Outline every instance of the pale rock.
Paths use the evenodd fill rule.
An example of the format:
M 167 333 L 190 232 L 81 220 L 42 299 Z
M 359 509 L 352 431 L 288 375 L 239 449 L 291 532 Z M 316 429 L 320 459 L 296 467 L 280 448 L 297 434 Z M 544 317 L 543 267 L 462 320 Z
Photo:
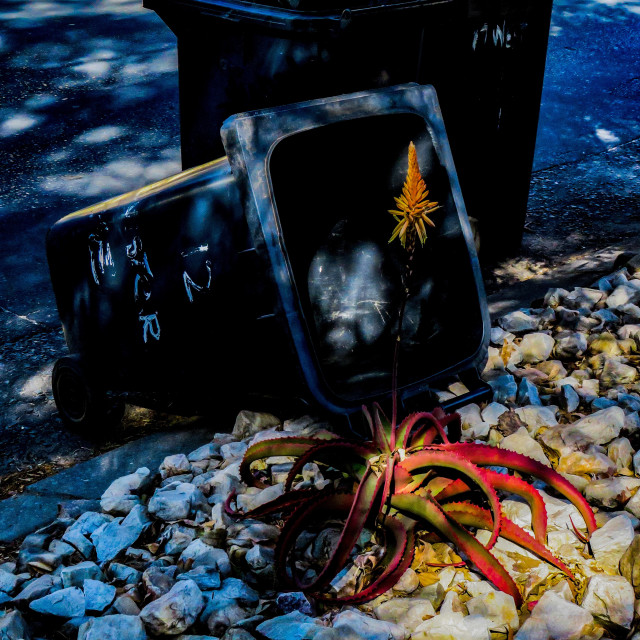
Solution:
M 610 356 L 618 356 L 622 354 L 622 350 L 615 336 L 611 333 L 605 332 L 606 333 L 592 335 L 589 339 L 589 349 L 590 353 L 595 354 L 601 353 Z
M 528 434 L 529 433 L 525 427 L 520 427 L 516 432 L 507 436 L 498 444 L 501 449 L 513 451 L 527 456 L 551 468 L 551 465 L 540 444 Z
M 551 427 L 558 424 L 557 420 L 555 416 L 554 408 L 547 406 L 533 406 L 529 406 L 521 407 L 516 409 L 516 413 L 520 419 L 524 422 L 531 436 L 535 436 L 542 427 Z
M 168 526 L 163 533 L 159 542 L 165 541 L 164 552 L 167 555 L 175 555 L 183 552 L 196 537 L 196 533 L 193 528 L 184 526 L 177 524 Z
M 374 613 L 378 619 L 397 624 L 402 626 L 408 634 L 412 633 L 424 620 L 435 616 L 436 613 L 432 604 L 429 600 L 417 598 L 393 598 L 373 608 Z
M 612 441 L 608 446 L 607 452 L 609 457 L 615 464 L 618 471 L 631 468 L 634 451 L 628 438 L 624 437 L 620 437 Z
M 582 516 L 576 507 L 568 500 L 561 498 L 557 498 L 539 489 L 539 492 L 544 501 L 548 519 L 548 526 L 550 530 L 573 530 L 572 521 L 579 530 L 586 530 L 586 524 Z
M 78 640 L 147 640 L 147 635 L 142 621 L 139 617 L 126 615 L 117 614 L 96 618 L 91 618 L 80 626 L 78 633 Z
M 73 587 L 82 587 L 85 581 L 89 579 L 100 581 L 104 581 L 104 577 L 100 568 L 94 562 L 86 561 L 78 564 L 62 568 L 60 575 L 64 588 Z
M 542 596 L 534 608 L 531 617 L 527 619 L 515 636 L 516 640 L 597 640 L 601 637 L 602 632 L 595 623 L 591 614 L 577 605 L 566 600 L 560 595 L 551 591 L 546 591 Z
M 316 634 L 320 632 L 322 628 L 315 619 L 298 611 L 294 611 L 287 614 L 270 619 L 263 622 L 256 627 L 257 631 L 270 640 L 313 640 Z
M 176 582 L 169 592 L 148 604 L 144 608 L 140 613 L 140 617 L 150 631 L 158 635 L 178 635 L 184 631 L 193 624 L 204 607 L 204 598 L 196 583 L 191 580 Z
M 624 385 L 633 383 L 636 379 L 638 375 L 638 371 L 635 367 L 625 364 L 614 358 L 606 357 L 604 361 L 604 365 L 598 377 L 601 384 L 606 388 L 611 388 L 617 385 Z
M 72 587 L 56 591 L 38 599 L 32 601 L 29 606 L 31 610 L 41 614 L 68 619 L 84 615 L 85 611 L 85 598 L 81 589 L 77 587 Z
M 500 591 L 494 591 L 472 598 L 465 603 L 470 615 L 479 615 L 490 621 L 490 628 L 496 630 L 502 630 L 508 628 L 514 631 L 518 629 L 519 625 L 518 613 L 512 596 Z
M 460 382 L 461 381 L 456 381 L 448 386 L 448 391 L 454 394 L 455 398 L 456 397 L 463 395 L 469 392 L 469 390 L 464 383 Z
M 537 333 L 525 334 L 519 346 L 522 357 L 524 363 L 535 364 L 547 360 L 551 354 L 555 343 L 553 337 L 545 333 Z
M 206 624 L 212 636 L 216 638 L 223 636 L 235 625 L 242 623 L 253 615 L 253 611 L 245 609 L 238 604 L 232 601 L 216 599 L 214 596 L 208 603 L 201 617 Z
M 62 582 L 59 576 L 53 576 L 45 574 L 29 582 L 13 599 L 13 604 L 19 607 L 27 606 L 30 602 L 62 588 Z
M 192 569 L 202 566 L 205 567 L 212 567 L 217 569 L 223 578 L 231 575 L 231 565 L 227 554 L 224 550 L 207 545 L 199 539 L 195 539 L 180 555 L 179 562 L 185 564 L 190 560 Z
M 635 591 L 635 595 L 640 598 L 640 534 L 636 534 L 630 546 L 624 552 L 619 564 L 620 574 L 625 577 L 633 587 Z
M 617 334 L 619 338 L 624 340 L 637 337 L 636 336 L 640 337 L 640 325 L 636 324 L 626 324 L 619 328 Z
M 624 516 L 619 516 L 607 522 L 603 527 L 596 530 L 590 537 L 590 545 L 597 563 L 606 571 L 614 573 L 618 573 L 618 567 L 621 557 L 630 545 L 634 537 L 634 529 L 632 523 Z
M 640 292 L 636 288 L 621 284 L 617 287 L 614 290 L 606 299 L 606 304 L 609 308 L 618 309 L 628 304 L 635 304 L 640 298 Z
M 211 458 L 219 454 L 220 450 L 220 445 L 212 442 L 207 444 L 203 445 L 190 453 L 187 457 L 188 461 L 192 463 L 200 462 Z
M 640 476 L 640 450 L 634 454 L 632 461 L 633 463 L 634 472 L 635 470 L 636 475 Z
M 412 635 L 410 640 L 490 640 L 489 621 L 481 616 L 465 616 L 461 613 L 451 613 L 444 615 L 442 614 L 434 617 L 420 624 Z
M 14 574 L 7 571 L 0 571 L 0 592 L 5 593 L 9 595 L 13 595 L 16 590 L 19 586 L 20 580 L 17 575 Z
M 504 344 L 504 341 L 511 342 L 515 339 L 515 335 L 509 332 L 505 331 L 500 327 L 492 327 L 490 331 L 490 341 L 491 343 L 500 347 Z
M 570 331 L 562 331 L 555 336 L 556 342 L 554 352 L 555 356 L 560 359 L 573 359 L 584 354 L 587 351 L 588 345 L 586 336 L 582 333 Z
M 237 496 L 237 503 L 238 507 L 245 511 L 250 511 L 271 501 L 283 494 L 284 490 L 284 484 L 276 484 L 261 490 L 255 494 L 246 493 Z
M 421 588 L 417 593 L 417 597 L 423 600 L 428 600 L 436 610 L 440 607 L 445 595 L 445 590 L 443 586 L 439 581 Z
M 28 626 L 20 612 L 14 610 L 0 616 L 0 638 L 3 640 L 31 640 L 32 637 Z
M 582 380 L 580 387 L 576 390 L 579 396 L 590 402 L 599 395 L 600 391 L 600 384 L 598 379 L 592 378 Z
M 460 600 L 458 593 L 453 590 L 449 590 L 446 594 L 440 608 L 440 615 L 447 615 L 453 613 L 467 613 Z
M 569 413 L 576 411 L 580 402 L 580 396 L 572 385 L 561 385 L 560 394 L 560 399 L 562 408 Z
M 544 306 L 553 308 L 554 309 L 563 304 L 565 297 L 569 295 L 569 291 L 565 289 L 561 288 L 552 288 L 547 291 L 544 298 Z
M 96 529 L 92 537 L 96 550 L 96 556 L 99 563 L 106 562 L 112 560 L 121 552 L 129 547 L 134 545 L 145 528 L 137 524 L 126 525 L 118 517 L 103 528 Z
M 393 587 L 393 590 L 399 593 L 410 594 L 414 592 L 420 585 L 418 576 L 414 570 L 409 567 L 403 574 Z
M 536 385 L 527 378 L 525 376 L 520 382 L 516 399 L 517 404 L 521 405 L 542 405 Z
M 484 580 L 479 580 L 474 582 L 468 582 L 465 586 L 467 593 L 473 598 L 491 593 L 496 591 L 492 584 Z M 530 521 L 530 515 L 529 517 L 529 523 Z
M 537 316 L 530 315 L 521 310 L 517 310 L 507 314 L 498 319 L 498 323 L 502 329 L 508 332 L 517 333 L 527 331 L 532 331 L 538 329 L 539 320 Z
M 632 514 L 632 515 L 640 519 L 640 490 L 635 492 L 631 499 L 627 502 L 625 506 L 625 510 Z
M 333 620 L 333 629 L 344 629 L 346 633 L 355 632 L 357 638 L 364 640 L 404 640 L 406 636 L 405 629 L 401 625 L 390 622 L 369 617 L 357 610 L 348 609 L 339 613 Z M 257 630 L 261 631 L 262 624 Z
M 558 473 L 562 476 L 572 484 L 579 492 L 583 493 L 590 481 L 590 479 L 583 476 L 577 476 L 577 475 L 560 472 Z
M 100 615 L 112 604 L 116 596 L 116 587 L 104 583 L 98 580 L 88 579 L 84 581 L 83 589 L 85 600 L 85 608 L 87 614 Z
M 634 493 L 640 488 L 640 479 L 628 477 L 616 476 L 617 477 L 605 478 L 591 482 L 585 490 L 585 496 L 589 502 L 598 506 L 608 508 L 617 508 L 618 506 L 626 504 Z
M 260 413 L 244 410 L 239 412 L 232 431 L 233 436 L 240 440 L 247 438 L 265 430 L 279 426 L 281 422 L 276 416 L 266 413 Z
M 462 429 L 469 429 L 483 422 L 483 418 L 481 414 L 480 407 L 476 404 L 472 403 L 461 407 L 457 411 L 461 419 L 461 423 Z
M 189 518 L 195 515 L 196 511 L 207 507 L 207 503 L 201 491 L 193 485 L 189 483 L 182 483 L 176 482 L 163 487 L 158 488 L 150 500 L 148 506 L 149 513 L 162 520 L 170 522 Z
M 563 304 L 568 308 L 573 309 L 590 311 L 603 300 L 605 299 L 606 294 L 597 289 L 590 288 L 576 287 L 569 295 L 565 296 Z
M 618 310 L 624 323 L 635 324 L 640 322 L 640 307 L 634 304 L 629 303 L 621 306 Z
M 622 627 L 630 628 L 634 615 L 635 596 L 633 587 L 624 577 L 598 574 L 590 578 L 581 606 L 595 616 L 601 616 Z
M 536 365 L 535 368 L 548 376 L 548 381 L 553 381 L 565 378 L 567 377 L 567 371 L 561 361 L 557 360 L 547 360 Z
M 615 463 L 607 456 L 594 449 L 587 452 L 576 451 L 564 454 L 560 458 L 556 470 L 561 473 L 566 473 L 574 475 L 586 475 L 609 476 L 613 475 L 616 470 Z
M 186 455 L 181 453 L 168 456 L 165 457 L 159 468 L 162 478 L 165 479 L 174 476 L 179 476 L 184 474 L 188 474 L 192 472 L 192 466 Z
M 212 477 L 208 483 L 211 493 L 222 495 L 225 500 L 232 491 L 242 491 L 243 484 L 240 477 L 240 467 L 241 461 L 238 461 L 220 470 Z
M 495 402 L 491 402 L 482 410 L 481 415 L 481 422 L 485 422 L 492 426 L 497 425 L 499 417 L 509 409 L 502 404 Z
M 140 503 L 140 499 L 138 494 L 143 492 L 150 484 L 152 479 L 150 470 L 145 467 L 141 467 L 134 473 L 120 477 L 113 482 L 111 484 L 102 495 L 100 504 L 103 511 L 115 515 L 127 515 L 135 505 Z M 83 531 L 83 533 L 93 533 L 93 531 Z
M 223 460 L 227 460 L 235 458 L 241 458 L 244 454 L 248 447 L 247 443 L 243 442 L 231 442 L 221 446 L 220 451 L 220 455 L 222 456 Z
M 487 381 L 493 391 L 493 401 L 498 403 L 509 402 L 514 402 L 518 391 L 518 386 L 513 375 L 509 374 L 503 374 L 505 375 L 500 375 Z

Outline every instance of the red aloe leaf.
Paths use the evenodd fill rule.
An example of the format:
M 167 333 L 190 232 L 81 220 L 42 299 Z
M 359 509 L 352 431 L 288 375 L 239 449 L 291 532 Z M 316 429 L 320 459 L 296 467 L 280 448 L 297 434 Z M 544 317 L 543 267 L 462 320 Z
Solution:
M 432 444 L 438 435 L 437 429 L 432 425 L 424 425 L 419 428 L 411 438 L 407 448 L 410 449 L 419 449 Z
M 374 403 L 373 406 L 374 432 L 374 444 L 381 453 L 390 453 L 394 448 L 393 440 L 394 440 L 395 431 L 391 428 L 391 424 L 378 403 Z
M 380 564 L 384 567 L 382 574 L 363 590 L 351 596 L 339 597 L 332 597 L 322 594 L 312 593 L 314 598 L 327 603 L 344 605 L 349 604 L 354 605 L 368 601 L 382 594 L 395 585 L 400 578 L 411 565 L 415 551 L 414 521 L 399 514 L 386 518 L 384 525 L 386 536 L 386 545 L 385 554 Z
M 327 586 L 346 562 L 370 514 L 374 503 L 384 484 L 384 473 L 379 478 L 368 468 L 355 494 L 347 496 L 352 500 L 347 518 L 338 542 L 329 559 L 316 578 L 310 584 L 303 584 L 298 581 L 295 571 L 292 570 L 292 577 L 296 587 L 302 590 L 322 590 Z M 335 494 L 314 501 L 296 510 L 287 521 L 281 533 L 278 545 L 280 549 L 277 555 L 282 559 L 286 559 L 304 524 L 322 516 L 332 517 L 336 510 L 343 509 L 346 501 L 342 494 Z
M 448 443 L 449 441 L 443 425 L 431 412 L 418 412 L 411 415 L 404 419 L 399 428 L 398 437 L 398 441 L 402 443 L 402 448 L 413 447 L 417 445 L 412 441 L 409 445 L 411 433 L 416 424 L 424 420 L 429 422 L 441 437 L 444 443 Z
M 435 445 L 431 448 L 458 452 L 475 464 L 486 466 L 500 466 L 537 477 L 560 493 L 576 506 L 586 523 L 588 531 L 591 535 L 597 528 L 595 517 L 588 503 L 579 491 L 569 482 L 554 470 L 524 455 L 503 449 L 499 449 L 488 445 L 481 445 L 470 443 L 456 443 L 447 445 Z
M 539 492 L 528 483 L 521 479 L 513 476 L 498 473 L 488 469 L 489 474 L 494 487 L 498 490 L 507 491 L 520 496 L 527 501 L 532 513 L 532 527 L 536 540 L 541 544 L 546 544 L 547 534 L 547 516 L 546 507 L 543 499 Z
M 412 474 L 420 473 L 433 467 L 439 467 L 452 469 L 470 478 L 473 483 L 477 485 L 486 496 L 490 503 L 494 521 L 493 533 L 487 546 L 489 550 L 495 543 L 500 533 L 501 515 L 500 503 L 497 494 L 490 481 L 487 472 L 464 458 L 448 450 L 432 448 L 412 453 L 399 465 Z
M 296 460 L 287 477 L 285 483 L 285 492 L 289 491 L 291 488 L 296 476 L 300 473 L 305 465 L 310 462 L 322 462 L 335 467 L 336 461 L 342 461 L 349 455 L 366 460 L 376 454 L 372 447 L 368 446 L 367 444 L 339 439 L 319 443 L 309 449 Z
M 292 436 L 274 439 L 262 440 L 249 447 L 245 453 L 240 468 L 240 474 L 243 481 L 249 486 L 265 487 L 264 483 L 258 481 L 251 475 L 250 466 L 254 461 L 266 458 L 272 456 L 299 456 L 303 454 L 310 448 L 318 444 L 321 440 L 313 438 Z
M 451 498 L 466 492 L 470 491 L 470 487 L 465 482 L 459 478 L 451 480 L 450 479 L 447 485 L 438 491 L 432 491 L 432 495 L 441 503 Z
M 501 536 L 510 541 L 530 551 L 544 560 L 557 567 L 573 580 L 575 579 L 572 573 L 564 563 L 553 555 L 550 551 L 527 532 L 507 518 L 503 516 Z M 471 503 L 463 502 L 451 503 L 442 506 L 444 512 L 461 525 L 490 530 L 492 526 L 491 516 L 489 511 Z
M 569 517 L 570 521 L 574 532 L 575 534 L 581 542 L 586 544 L 588 542 L 588 538 L 581 533 L 577 528 L 572 519 L 570 515 Z
M 486 469 L 486 471 L 493 486 L 496 490 L 508 491 L 524 498 L 529 505 L 532 513 L 532 525 L 536 539 L 542 544 L 546 544 L 547 517 L 545 503 L 539 492 L 526 482 L 518 478 Z M 441 503 L 457 495 L 467 492 L 471 489 L 461 479 L 455 479 L 439 493 L 432 493 L 437 499 Z
M 298 507 L 305 502 L 317 498 L 321 493 L 312 489 L 307 489 L 283 494 L 274 499 L 247 512 L 246 513 L 232 510 L 230 506 L 237 496 L 233 491 L 227 499 L 224 506 L 226 513 L 232 517 L 253 518 L 260 518 L 271 514 L 288 511 Z
M 447 516 L 441 508 L 435 501 L 412 494 L 410 495 L 394 495 L 391 502 L 393 508 L 410 517 L 425 520 L 444 537 L 458 547 L 497 588 L 513 596 L 517 607 L 521 605 L 522 597 L 515 583 L 506 570 L 491 553 L 472 535 L 463 527 Z

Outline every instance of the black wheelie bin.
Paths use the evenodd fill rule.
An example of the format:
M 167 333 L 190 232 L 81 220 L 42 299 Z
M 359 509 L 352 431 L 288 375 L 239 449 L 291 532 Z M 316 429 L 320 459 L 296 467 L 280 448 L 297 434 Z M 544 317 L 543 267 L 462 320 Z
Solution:
M 535 143 L 552 4 L 550 0 L 324 0 L 143 0 L 144 6 L 154 10 L 177 36 L 182 157 L 184 169 L 218 158 L 223 152 L 218 131 L 224 119 L 238 112 L 411 82 L 433 85 L 437 92 L 469 215 L 478 220 L 483 253 L 492 259 L 517 251 L 523 231 Z
M 396 222 L 389 212 L 406 179 L 408 146 L 413 140 L 431 198 L 441 203 L 425 246 L 415 251 L 414 278 L 406 308 L 399 371 L 399 397 L 406 410 L 415 402 L 424 407 L 435 381 L 459 374 L 470 390 L 449 408 L 487 393 L 477 374 L 487 355 L 489 321 L 478 263 L 435 92 L 430 86 L 404 85 L 237 115 L 226 121 L 222 133 L 227 156 L 136 191 L 69 215 L 53 225 L 48 237 L 48 263 L 70 355 L 60 360 L 54 370 L 53 389 L 62 417 L 73 426 L 94 428 L 108 393 L 125 393 L 138 405 L 159 400 L 175 413 L 212 413 L 218 403 L 283 401 L 295 399 L 313 408 L 343 415 L 353 414 L 365 403 L 390 398 L 393 353 L 407 252 L 398 242 L 388 243 Z

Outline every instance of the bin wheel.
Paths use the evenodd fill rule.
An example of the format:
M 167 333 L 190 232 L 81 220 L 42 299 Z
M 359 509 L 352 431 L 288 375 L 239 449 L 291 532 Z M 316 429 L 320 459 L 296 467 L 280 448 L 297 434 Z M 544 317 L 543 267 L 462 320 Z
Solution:
M 62 357 L 55 363 L 52 374 L 52 384 L 54 399 L 61 417 L 66 426 L 76 431 L 87 432 L 96 428 L 114 425 L 120 422 L 124 413 L 124 403 L 120 400 L 110 400 L 105 392 L 91 382 L 80 362 L 74 357 Z

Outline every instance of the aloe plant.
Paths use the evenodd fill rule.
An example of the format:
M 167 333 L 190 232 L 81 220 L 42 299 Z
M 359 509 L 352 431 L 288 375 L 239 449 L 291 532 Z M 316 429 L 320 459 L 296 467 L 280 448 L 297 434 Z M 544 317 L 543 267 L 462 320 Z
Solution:
M 397 423 L 397 374 L 403 315 L 410 288 L 416 240 L 423 246 L 427 238 L 425 224 L 435 226 L 428 215 L 440 208 L 437 202 L 428 200 L 426 184 L 421 176 L 415 147 L 411 142 L 406 180 L 395 210 L 390 211 L 397 223 L 389 242 L 398 238 L 408 255 L 403 281 L 405 296 L 400 307 L 392 373 L 392 415 L 389 421 L 377 403 L 371 412 L 362 407 L 372 435 L 369 442 L 339 438 L 288 437 L 261 441 L 248 448 L 240 467 L 242 480 L 249 486 L 265 487 L 262 477 L 251 470 L 252 463 L 273 456 L 294 456 L 296 460 L 286 479 L 283 496 L 244 514 L 230 508 L 236 496 L 230 495 L 225 506 L 229 515 L 258 518 L 279 514 L 285 519 L 276 549 L 276 569 L 283 586 L 304 591 L 319 600 L 355 604 L 367 601 L 391 588 L 414 560 L 416 533 L 425 530 L 451 543 L 498 588 L 512 595 L 518 607 L 523 599 L 511 576 L 490 551 L 500 536 L 523 547 L 574 578 L 569 568 L 546 548 L 547 519 L 544 501 L 535 488 L 517 476 L 498 473 L 487 467 L 496 466 L 540 479 L 570 500 L 584 518 L 590 535 L 596 528 L 595 516 L 585 499 L 567 480 L 553 470 L 521 454 L 489 446 L 449 441 L 448 430 L 460 422 L 457 414 L 446 415 L 441 409 L 413 414 Z M 364 527 L 375 529 L 385 538 L 385 553 L 375 577 L 355 595 L 340 597 L 328 595 L 328 586 L 348 561 Z M 343 519 L 342 532 L 326 563 L 314 578 L 304 582 L 295 567 L 295 544 L 309 522 Z M 352 482 L 353 491 L 294 489 L 295 480 L 310 461 L 339 470 Z M 525 499 L 531 508 L 533 536 L 504 516 L 501 511 L 497 490 L 508 491 Z M 491 530 L 491 536 L 485 547 L 468 528 Z M 467 502 L 457 499 L 467 495 Z
M 449 441 L 445 426 L 457 418 L 456 414 L 446 415 L 441 410 L 412 414 L 394 428 L 376 404 L 371 414 L 365 409 L 373 440 L 364 442 L 339 438 L 325 440 L 309 437 L 287 437 L 258 442 L 248 449 L 241 464 L 241 477 L 249 486 L 264 487 L 262 480 L 251 472 L 252 462 L 275 455 L 297 456 L 285 482 L 284 495 L 243 515 L 247 517 L 262 517 L 272 514 L 287 514 L 276 550 L 276 566 L 281 582 L 292 589 L 305 591 L 319 600 L 356 604 L 373 598 L 392 587 L 413 562 L 416 531 L 428 530 L 451 542 L 498 588 L 512 595 L 519 606 L 522 600 L 518 587 L 490 550 L 499 535 L 527 549 L 573 578 L 570 569 L 545 547 L 547 523 L 542 497 L 531 485 L 514 476 L 497 473 L 485 467 L 498 466 L 539 478 L 571 501 L 583 516 L 590 534 L 596 527 L 593 512 L 581 494 L 557 472 L 523 455 L 489 446 Z M 354 595 L 338 598 L 325 594 L 327 587 L 347 562 L 364 526 L 379 528 L 384 532 L 386 548 L 381 571 L 367 587 Z M 305 583 L 296 575 L 294 547 L 299 535 L 311 521 L 344 518 L 344 524 L 338 543 L 321 571 L 311 582 Z M 293 482 L 308 461 L 346 470 L 357 487 L 351 494 L 332 490 L 293 490 Z M 502 515 L 496 489 L 509 491 L 524 498 L 532 507 L 534 537 Z M 484 546 L 469 532 L 468 527 L 492 531 L 490 541 Z M 453 500 L 462 494 L 482 495 L 489 508 L 482 507 L 477 500 L 461 502 Z M 231 495 L 226 508 L 231 515 L 239 515 L 231 507 Z M 442 471 L 453 477 L 442 478 Z

